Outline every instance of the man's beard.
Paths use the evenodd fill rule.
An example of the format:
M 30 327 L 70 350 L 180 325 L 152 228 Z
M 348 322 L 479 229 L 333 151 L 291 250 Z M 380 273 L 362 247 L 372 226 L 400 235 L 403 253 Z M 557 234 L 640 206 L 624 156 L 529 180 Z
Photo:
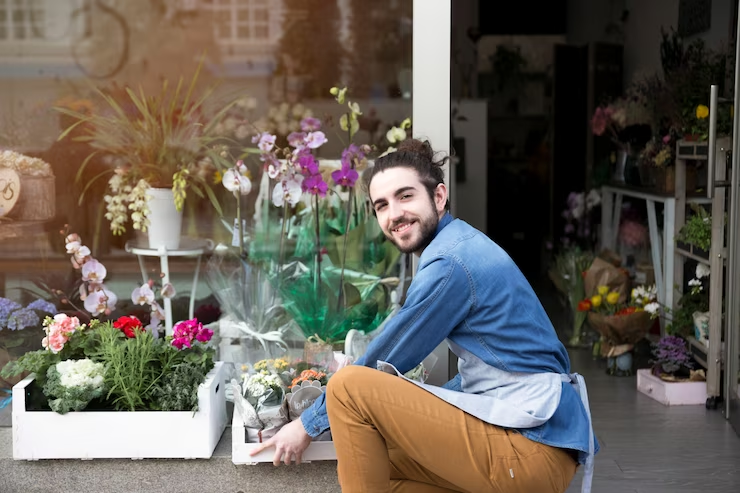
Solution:
M 406 254 L 420 252 L 428 246 L 434 238 L 439 221 L 439 217 L 432 211 L 428 216 L 420 216 L 417 221 L 419 228 L 419 238 L 412 243 L 408 243 L 404 246 L 400 245 L 396 237 L 394 237 L 392 231 L 397 225 L 408 221 L 404 219 L 398 221 L 390 228 L 391 234 L 386 236 L 402 253 Z

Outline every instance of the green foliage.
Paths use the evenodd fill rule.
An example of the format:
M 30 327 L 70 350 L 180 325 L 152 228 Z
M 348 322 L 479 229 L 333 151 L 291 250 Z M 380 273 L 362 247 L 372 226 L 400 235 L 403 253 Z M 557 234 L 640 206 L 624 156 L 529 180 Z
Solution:
M 704 207 L 693 203 L 690 206 L 694 213 L 688 218 L 680 229 L 675 238 L 676 240 L 691 244 L 704 250 L 709 250 L 711 241 L 711 216 Z
M 703 291 L 696 293 L 688 292 L 682 295 L 677 304 L 679 307 L 674 311 L 670 311 L 670 321 L 666 326 L 666 333 L 673 335 L 677 335 L 685 338 L 694 334 L 694 327 L 693 312 L 705 312 L 709 311 L 709 295 L 707 291 Z
M 200 367 L 186 364 L 179 364 L 174 367 L 174 371 L 168 372 L 152 390 L 152 397 L 157 408 L 163 411 L 186 411 L 190 410 L 194 412 L 198 411 L 198 388 L 205 378 L 205 374 Z
M 48 402 L 51 409 L 56 412 L 64 415 L 70 411 L 82 411 L 93 400 L 101 397 L 105 390 L 105 386 L 84 385 L 68 387 L 61 384 L 61 375 L 57 369 L 56 365 L 49 367 L 47 374 L 47 380 L 43 387 L 43 392 L 49 398 Z

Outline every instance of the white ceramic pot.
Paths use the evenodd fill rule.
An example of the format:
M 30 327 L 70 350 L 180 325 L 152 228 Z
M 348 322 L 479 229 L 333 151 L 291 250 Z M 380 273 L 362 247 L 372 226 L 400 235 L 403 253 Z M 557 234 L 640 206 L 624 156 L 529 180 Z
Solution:
M 182 216 L 182 211 L 178 211 L 175 206 L 173 191 L 169 188 L 151 188 L 147 190 L 149 215 L 148 214 L 149 226 L 147 230 L 149 244 L 149 248 L 157 249 L 163 247 L 169 250 L 175 250 L 179 248 L 181 236 Z

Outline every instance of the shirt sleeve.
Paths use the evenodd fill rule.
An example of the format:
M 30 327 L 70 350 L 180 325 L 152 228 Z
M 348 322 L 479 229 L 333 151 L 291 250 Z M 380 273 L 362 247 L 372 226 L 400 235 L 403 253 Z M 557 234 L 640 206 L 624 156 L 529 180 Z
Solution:
M 399 372 L 404 373 L 414 368 L 442 342 L 466 317 L 471 307 L 475 304 L 474 293 L 470 285 L 468 273 L 457 259 L 444 256 L 434 258 L 419 270 L 410 285 L 404 305 L 378 336 L 369 345 L 365 353 L 355 364 L 376 368 L 378 361 L 388 362 L 397 368 Z M 301 420 L 308 434 L 314 438 L 329 427 L 324 394 L 301 414 Z

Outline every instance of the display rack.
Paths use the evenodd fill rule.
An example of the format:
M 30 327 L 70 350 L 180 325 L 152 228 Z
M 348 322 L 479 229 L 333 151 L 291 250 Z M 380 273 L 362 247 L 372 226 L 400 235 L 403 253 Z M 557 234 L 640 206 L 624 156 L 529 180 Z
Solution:
M 711 205 L 711 216 L 712 220 L 710 249 L 706 257 L 678 245 L 674 247 L 674 281 L 681 289 L 684 285 L 684 263 L 686 259 L 692 259 L 710 267 L 709 287 L 709 326 L 707 343 L 692 337 L 688 338 L 691 352 L 697 362 L 706 369 L 707 402 L 705 407 L 715 410 L 721 400 L 721 374 L 723 366 L 723 301 L 726 272 L 725 268 L 727 253 L 725 246 L 725 218 L 727 210 L 726 192 L 727 164 L 728 155 L 731 151 L 731 139 L 727 137 L 717 138 L 716 133 L 717 86 L 711 86 L 710 113 L 715 118 L 710 118 L 709 137 L 708 141 L 700 142 L 681 140 L 676 143 L 675 176 L 675 198 L 676 202 L 675 219 L 675 227 L 678 232 L 685 221 L 687 199 L 686 194 L 686 166 L 689 161 L 706 161 L 707 175 L 706 197 Z M 669 306 L 675 311 L 678 305 L 675 301 Z

